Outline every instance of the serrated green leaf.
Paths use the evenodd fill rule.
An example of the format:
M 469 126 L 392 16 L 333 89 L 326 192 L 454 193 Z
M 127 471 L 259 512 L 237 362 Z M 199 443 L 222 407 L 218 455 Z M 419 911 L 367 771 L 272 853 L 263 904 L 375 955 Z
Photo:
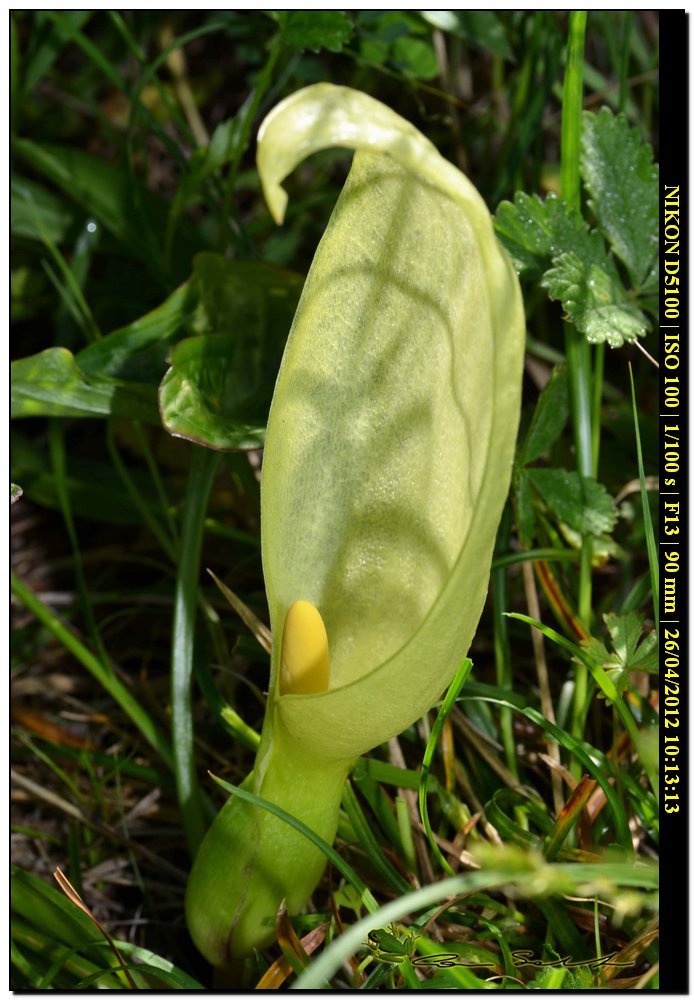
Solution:
M 598 536 L 611 532 L 616 522 L 617 514 L 613 499 L 601 484 L 590 478 L 582 477 L 576 472 L 563 469 L 527 469 L 526 475 L 549 509 L 571 529 L 583 535 L 587 534 Z
M 623 615 L 608 613 L 603 616 L 611 637 L 613 649 L 609 651 L 603 642 L 593 637 L 581 643 L 583 650 L 597 664 L 605 670 L 620 696 L 624 691 L 629 683 L 629 672 L 635 670 L 658 674 L 659 663 L 657 639 L 654 630 L 643 636 L 643 615 L 636 610 Z
M 525 465 L 535 460 L 548 450 L 561 433 L 568 418 L 569 410 L 569 399 L 567 371 L 565 365 L 557 365 L 554 369 L 550 378 L 540 395 L 528 431 L 518 452 L 517 462 L 519 466 Z
M 614 116 L 608 108 L 603 108 L 597 113 L 584 112 L 581 140 L 581 171 L 584 182 L 591 196 L 590 205 L 615 253 L 625 263 L 635 289 L 647 291 L 657 284 L 657 259 L 659 224 L 659 168 L 653 161 L 653 151 L 650 145 L 643 141 L 637 129 L 631 128 L 623 115 Z
M 636 610 L 620 616 L 614 613 L 608 613 L 603 616 L 609 631 L 615 651 L 620 659 L 629 670 L 637 670 L 652 673 L 658 673 L 658 657 L 657 640 L 654 630 L 643 636 L 644 619 L 642 614 Z
M 622 664 L 618 656 L 615 652 L 610 652 L 602 641 L 592 636 L 581 642 L 581 647 L 594 662 L 606 668 L 622 667 Z
M 574 250 L 580 255 L 588 254 L 593 256 L 591 235 L 584 220 L 575 213 L 571 212 L 561 200 L 552 194 L 543 201 L 539 196 L 518 192 L 514 198 L 514 202 L 500 202 L 495 217 L 495 229 L 498 237 L 514 261 L 519 273 L 532 277 L 541 275 L 547 268 L 555 256 L 568 250 Z
M 647 321 L 636 305 L 628 299 L 613 259 L 607 251 L 599 232 L 589 230 L 586 222 L 556 197 L 550 196 L 545 200 L 522 193 L 515 195 L 514 203 L 502 202 L 496 212 L 495 225 L 497 234 L 511 256 L 520 274 L 537 278 L 544 274 L 542 282 L 550 297 L 561 302 L 568 317 L 591 343 L 607 343 L 614 348 L 643 335 L 648 327 Z
M 591 257 L 582 256 L 573 251 L 565 252 L 554 258 L 553 266 L 546 272 L 542 282 L 551 298 L 561 301 L 567 316 L 586 337 L 590 343 L 605 343 L 614 348 L 635 340 L 646 333 L 649 325 L 642 313 L 634 304 L 627 301 L 624 290 L 613 262 L 601 248 L 599 242 L 593 242 Z
M 300 50 L 308 49 L 316 53 L 324 49 L 339 53 L 351 37 L 353 32 L 353 25 L 345 13 L 337 10 L 322 10 L 320 11 L 286 11 L 272 12 L 272 16 L 276 18 L 280 24 L 283 40 L 291 47 Z
M 64 416 L 83 417 L 115 415 L 160 424 L 153 387 L 128 383 L 112 378 L 87 375 L 79 367 L 72 353 L 64 348 L 50 348 L 38 354 L 13 362 L 11 366 L 11 414 L 13 418 L 37 416 Z

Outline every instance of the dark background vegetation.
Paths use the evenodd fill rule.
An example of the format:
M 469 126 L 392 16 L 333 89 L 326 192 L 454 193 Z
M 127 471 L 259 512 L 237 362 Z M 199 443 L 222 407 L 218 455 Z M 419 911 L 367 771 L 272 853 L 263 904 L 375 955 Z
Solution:
M 345 152 L 324 152 L 288 178 L 289 210 L 282 230 L 274 225 L 263 201 L 254 164 L 255 136 L 264 115 L 285 95 L 322 79 L 364 90 L 406 117 L 473 180 L 492 211 L 517 191 L 559 192 L 561 93 L 569 15 L 558 12 L 453 12 L 437 26 L 415 12 L 347 12 L 347 16 L 251 11 L 17 12 L 12 15 L 12 359 L 21 359 L 58 345 L 76 353 L 87 345 L 91 329 L 107 335 L 149 313 L 191 276 L 194 254 L 207 250 L 233 259 L 267 262 L 304 276 L 350 163 Z M 14 600 L 12 645 L 13 863 L 47 881 L 59 866 L 112 935 L 151 949 L 207 984 L 209 974 L 186 935 L 182 903 L 189 861 L 172 776 L 110 696 L 20 600 Z M 33 417 L 13 422 L 13 478 L 25 493 L 12 509 L 12 565 L 17 575 L 119 678 L 162 731 L 169 732 L 174 563 L 159 543 L 127 483 L 174 542 L 180 537 L 184 493 L 194 444 L 120 415 L 105 418 Z M 601 615 L 629 603 L 652 624 L 644 523 L 641 514 L 627 360 L 633 364 L 647 477 L 654 473 L 656 384 L 648 361 L 632 346 L 606 352 L 599 480 L 620 504 L 604 558 L 594 569 L 592 633 L 605 640 Z M 220 619 L 213 629 L 198 622 L 194 710 L 198 774 L 211 800 L 222 802 L 206 771 L 238 782 L 251 767 L 252 754 L 233 723 L 220 722 L 219 707 L 229 705 L 254 729 L 261 725 L 269 658 L 203 573 L 199 585 Z M 658 13 L 597 11 L 589 15 L 585 59 L 585 108 L 621 110 L 657 152 Z M 259 543 L 259 452 L 236 452 L 221 460 L 206 516 L 202 566 L 212 568 L 262 620 L 265 610 Z M 490 600 L 472 650 L 475 681 L 497 685 L 499 657 L 513 666 L 504 683 L 537 702 L 533 646 L 527 625 L 501 622 Z M 562 308 L 531 284 L 525 286 L 529 339 L 524 428 L 553 365 L 563 358 Z M 475 795 L 482 805 L 506 780 L 477 757 L 478 730 L 496 736 L 494 753 L 503 756 L 495 715 L 470 702 L 454 739 Z M 535 788 L 553 810 L 542 732 L 515 715 L 511 736 L 521 781 Z M 17 917 L 15 986 L 31 986 L 53 966 L 49 943 L 30 943 L 28 914 Z M 95 166 L 85 181 L 57 178 L 45 164 L 45 152 L 55 146 L 90 156 Z M 608 752 L 616 739 L 613 715 L 595 698 L 586 721 L 586 739 Z M 528 611 L 518 564 L 500 579 L 502 609 Z M 548 649 L 552 695 L 559 701 L 572 664 L 559 650 Z M 553 445 L 547 464 L 571 467 L 573 442 L 570 422 Z M 545 509 L 535 545 L 572 548 Z M 576 560 L 554 566 L 558 588 L 576 606 Z M 606 943 L 618 948 L 643 930 L 636 922 L 611 929 L 605 917 Z M 416 771 L 423 746 L 415 729 L 401 740 L 407 766 Z M 628 806 L 641 851 L 655 854 L 646 821 Z M 597 817 L 589 841 L 595 850 L 612 840 L 609 820 Z M 512 506 L 504 521 L 502 553 L 518 547 Z M 542 616 L 561 631 L 562 623 L 540 586 Z M 637 690 L 643 719 L 652 711 L 647 680 Z M 55 985 L 73 989 L 81 975 L 55 971 Z M 592 924 L 574 913 L 578 933 L 590 941 Z M 216 135 L 220 153 L 214 162 L 204 152 Z M 536 912 L 531 932 L 541 938 L 544 915 Z M 361 854 L 347 845 L 345 853 L 358 867 Z

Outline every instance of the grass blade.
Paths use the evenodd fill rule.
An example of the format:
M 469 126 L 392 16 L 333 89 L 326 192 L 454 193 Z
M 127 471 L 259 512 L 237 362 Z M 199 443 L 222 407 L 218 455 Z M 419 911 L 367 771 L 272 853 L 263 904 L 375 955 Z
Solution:
M 207 504 L 221 456 L 216 453 L 195 446 L 192 451 L 185 502 L 176 585 L 172 641 L 171 683 L 172 731 L 174 735 L 174 766 L 177 790 L 189 851 L 194 855 L 204 835 L 205 827 L 201 796 L 195 767 L 192 710 L 192 682 L 195 629 L 201 550 Z
M 420 814 L 427 838 L 444 871 L 451 875 L 455 873 L 440 849 L 433 834 L 428 813 L 427 795 L 432 759 L 447 717 L 454 706 L 456 699 L 468 676 L 472 666 L 472 660 L 466 659 L 459 669 L 449 687 L 436 719 L 427 743 L 422 763 L 419 787 L 419 804 Z
M 102 663 L 46 605 L 12 572 L 11 577 L 11 591 L 18 599 L 92 675 L 103 687 L 131 720 L 141 734 L 156 751 L 167 766 L 173 769 L 173 757 L 169 743 L 153 721 L 137 700 L 115 675 L 104 667 Z

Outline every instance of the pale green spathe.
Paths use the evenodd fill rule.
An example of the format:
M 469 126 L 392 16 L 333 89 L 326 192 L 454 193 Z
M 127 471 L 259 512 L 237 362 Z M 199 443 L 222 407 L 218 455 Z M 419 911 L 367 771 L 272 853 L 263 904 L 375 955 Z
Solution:
M 271 113 L 261 130 L 258 163 L 269 206 L 280 220 L 287 200 L 278 185 L 302 157 L 332 144 L 360 149 L 313 263 L 287 345 L 273 401 L 266 441 L 262 497 L 263 557 L 272 628 L 280 630 L 289 605 L 302 596 L 320 609 L 330 641 L 331 685 L 326 695 L 283 697 L 277 709 L 288 728 L 308 746 L 327 756 L 356 756 L 405 728 L 438 697 L 467 652 L 484 601 L 495 533 L 508 487 L 519 411 L 524 322 L 517 278 L 494 236 L 490 215 L 476 190 L 416 129 L 365 94 L 322 84 L 297 93 Z M 380 707 L 378 712 L 364 712 L 369 700 Z
M 474 187 L 411 125 L 365 94 L 321 83 L 291 96 L 268 116 L 259 135 L 258 167 L 269 207 L 280 222 L 287 202 L 280 183 L 303 158 L 330 145 L 357 149 L 352 169 L 313 261 L 285 350 L 269 418 L 262 476 L 262 554 L 274 642 L 266 718 L 250 789 L 283 807 L 329 840 L 335 835 L 340 788 L 352 760 L 407 727 L 426 711 L 446 687 L 467 652 L 484 603 L 495 536 L 509 484 L 519 414 L 524 325 L 521 297 L 515 274 L 495 238 L 489 213 Z M 292 912 L 304 905 L 321 872 L 320 851 L 293 833 L 290 865 L 282 860 L 280 821 L 233 799 L 220 813 L 196 860 L 187 898 L 189 925 L 199 947 L 218 965 L 272 939 L 272 919 L 284 895 Z M 298 599 L 312 602 L 325 620 L 330 652 L 330 687 L 323 694 L 279 695 L 281 633 L 288 609 Z

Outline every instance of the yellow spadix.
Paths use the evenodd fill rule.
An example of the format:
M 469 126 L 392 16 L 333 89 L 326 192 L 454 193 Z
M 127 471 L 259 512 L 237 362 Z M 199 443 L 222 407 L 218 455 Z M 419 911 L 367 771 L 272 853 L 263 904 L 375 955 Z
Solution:
M 327 691 L 329 683 L 329 654 L 328 639 L 323 620 L 317 608 L 307 600 L 297 600 L 289 609 L 286 616 L 282 638 L 282 647 L 280 677 L 280 694 L 311 694 Z

